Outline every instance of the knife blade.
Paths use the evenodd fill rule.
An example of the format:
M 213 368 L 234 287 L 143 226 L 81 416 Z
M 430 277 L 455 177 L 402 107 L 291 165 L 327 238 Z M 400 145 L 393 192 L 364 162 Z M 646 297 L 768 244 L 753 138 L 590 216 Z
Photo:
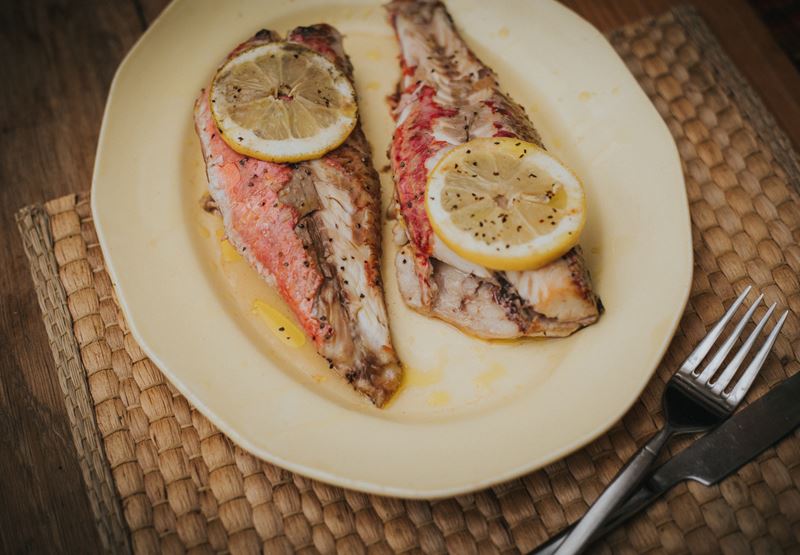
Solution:
M 715 484 L 740 468 L 793 431 L 800 423 L 800 373 L 797 373 L 773 388 L 760 398 L 732 416 L 714 430 L 697 440 L 687 448 L 654 471 L 650 478 L 620 507 L 598 531 L 592 539 L 598 539 L 651 504 L 655 500 L 681 481 L 693 480 L 707 486 Z M 549 540 L 535 551 L 535 555 L 551 555 L 558 549 L 570 527 Z

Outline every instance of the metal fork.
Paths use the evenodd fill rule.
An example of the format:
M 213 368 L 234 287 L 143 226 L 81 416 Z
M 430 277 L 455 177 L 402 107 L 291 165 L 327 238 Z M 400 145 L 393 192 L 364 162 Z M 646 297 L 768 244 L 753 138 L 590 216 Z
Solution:
M 665 444 L 675 434 L 706 431 L 726 419 L 743 399 L 763 365 L 789 312 L 784 312 L 737 382 L 728 390 L 730 383 L 775 309 L 776 304 L 772 304 L 716 380 L 712 381 L 763 298 L 760 294 L 701 372 L 697 370 L 751 290 L 748 286 L 683 363 L 667 384 L 662 401 L 666 424 L 631 460 L 619 473 L 562 543 L 556 554 L 575 554 L 584 549 L 602 523 L 627 497 L 642 480 Z

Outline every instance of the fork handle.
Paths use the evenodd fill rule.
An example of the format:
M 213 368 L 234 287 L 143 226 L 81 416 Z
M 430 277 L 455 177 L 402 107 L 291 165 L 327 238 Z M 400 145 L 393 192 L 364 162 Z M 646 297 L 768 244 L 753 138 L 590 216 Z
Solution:
M 630 494 L 642 481 L 653 464 L 661 450 L 673 433 L 672 427 L 665 426 L 638 451 L 624 468 L 616 476 L 570 533 L 566 537 L 556 553 L 560 555 L 575 554 L 580 553 L 588 544 L 596 532 L 613 512 L 618 507 L 625 501 Z

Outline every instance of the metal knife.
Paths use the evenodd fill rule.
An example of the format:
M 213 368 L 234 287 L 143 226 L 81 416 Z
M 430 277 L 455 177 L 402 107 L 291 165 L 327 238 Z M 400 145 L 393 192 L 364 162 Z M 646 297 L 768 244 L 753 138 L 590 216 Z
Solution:
M 695 442 L 656 470 L 643 484 L 609 519 L 592 539 L 598 539 L 638 513 L 675 485 L 684 480 L 693 480 L 707 486 L 715 484 L 734 472 L 794 430 L 800 423 L 800 373 L 797 373 L 773 388 L 759 399 L 731 417 L 718 427 Z M 535 551 L 535 555 L 551 555 L 558 549 L 570 527 L 549 540 Z

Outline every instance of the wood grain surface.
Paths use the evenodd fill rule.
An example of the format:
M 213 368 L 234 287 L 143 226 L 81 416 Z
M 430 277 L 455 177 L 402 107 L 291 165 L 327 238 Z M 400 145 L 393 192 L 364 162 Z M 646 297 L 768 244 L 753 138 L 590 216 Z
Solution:
M 38 306 L 14 221 L 14 213 L 22 206 L 86 188 L 90 181 L 95 148 L 107 91 L 118 63 L 167 2 L 163 0 L 41 0 L 37 2 L 6 0 L 0 9 L 0 92 L 2 147 L 0 154 L 0 224 L 7 248 L 0 253 L 0 446 L 0 553 L 99 552 L 100 546 L 76 461 L 64 408 Z M 800 146 L 800 76 L 744 0 L 693 0 L 733 60 L 765 101 L 796 146 Z M 665 10 L 676 0 L 564 0 L 567 4 L 603 31 Z

